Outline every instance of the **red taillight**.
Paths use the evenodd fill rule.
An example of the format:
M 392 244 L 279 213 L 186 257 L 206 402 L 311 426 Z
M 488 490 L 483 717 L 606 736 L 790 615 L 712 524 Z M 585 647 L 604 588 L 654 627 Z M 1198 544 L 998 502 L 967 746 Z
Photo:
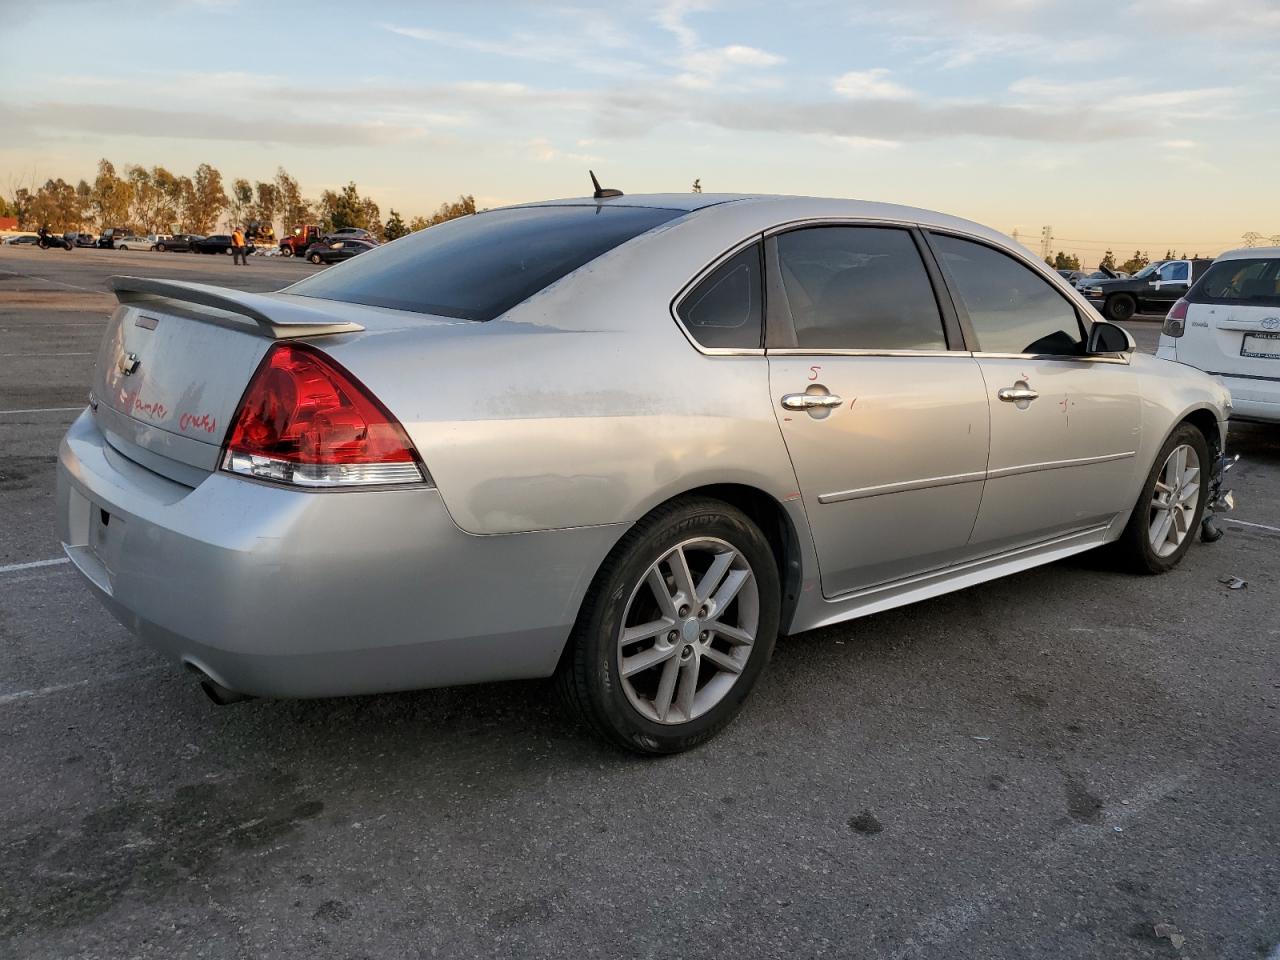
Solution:
M 301 344 L 283 343 L 273 346 L 251 379 L 232 425 L 221 464 L 224 470 L 257 478 L 305 486 L 367 485 L 422 482 L 425 478 L 414 449 L 401 425 L 357 380 L 321 352 Z
M 1179 299 L 1170 310 L 1165 319 L 1162 328 L 1162 334 L 1175 338 L 1183 336 L 1185 328 L 1185 323 L 1190 305 L 1186 299 Z

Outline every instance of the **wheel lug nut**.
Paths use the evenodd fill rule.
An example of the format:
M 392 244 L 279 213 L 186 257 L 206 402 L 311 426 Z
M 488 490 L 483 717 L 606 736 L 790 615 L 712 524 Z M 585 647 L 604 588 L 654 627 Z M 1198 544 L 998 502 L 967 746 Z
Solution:
M 709 631 L 702 631 L 699 637 L 700 641 L 705 643 L 709 638 Z
M 689 610 L 689 606 L 682 606 L 679 608 L 678 615 L 682 618 L 687 617 Z
M 673 643 L 677 640 L 679 635 L 677 631 L 673 630 L 669 632 L 667 637 L 668 641 Z

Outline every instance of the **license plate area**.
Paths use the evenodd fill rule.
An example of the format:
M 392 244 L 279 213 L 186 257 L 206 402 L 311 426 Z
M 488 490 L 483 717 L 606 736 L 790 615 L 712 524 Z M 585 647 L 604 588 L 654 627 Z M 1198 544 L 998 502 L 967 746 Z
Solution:
M 1263 359 L 1280 360 L 1280 332 L 1251 332 L 1243 335 L 1240 355 L 1243 357 Z

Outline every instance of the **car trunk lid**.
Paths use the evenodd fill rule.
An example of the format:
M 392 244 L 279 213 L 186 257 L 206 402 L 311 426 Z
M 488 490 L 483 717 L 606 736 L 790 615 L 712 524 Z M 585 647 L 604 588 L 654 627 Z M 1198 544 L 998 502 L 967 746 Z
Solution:
M 110 443 L 122 454 L 170 478 L 192 485 L 217 467 L 219 451 L 247 383 L 273 341 L 286 338 L 317 337 L 358 334 L 364 326 L 326 314 L 322 301 L 307 302 L 287 295 L 247 293 L 202 284 L 117 276 L 110 281 L 120 303 L 111 317 L 98 354 L 91 393 L 93 414 Z

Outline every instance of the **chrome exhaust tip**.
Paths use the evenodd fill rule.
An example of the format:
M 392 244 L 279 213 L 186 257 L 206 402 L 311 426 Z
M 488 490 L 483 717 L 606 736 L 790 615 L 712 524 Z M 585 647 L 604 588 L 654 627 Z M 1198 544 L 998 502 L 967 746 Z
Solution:
M 187 662 L 187 669 L 197 676 L 200 687 L 213 703 L 222 706 L 254 699 L 252 695 L 245 694 L 229 689 L 209 676 L 205 671 L 195 664 Z

